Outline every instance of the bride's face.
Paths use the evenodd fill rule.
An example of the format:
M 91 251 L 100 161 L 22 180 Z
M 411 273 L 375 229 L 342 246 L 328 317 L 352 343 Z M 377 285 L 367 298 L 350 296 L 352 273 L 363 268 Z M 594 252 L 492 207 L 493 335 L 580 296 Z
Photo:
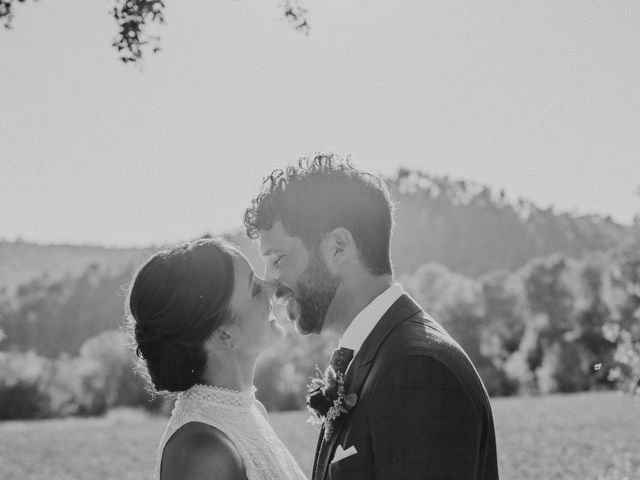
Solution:
M 233 258 L 234 266 L 234 287 L 230 302 L 230 307 L 235 319 L 226 329 L 232 338 L 234 346 L 240 353 L 253 355 L 258 354 L 281 338 L 285 335 L 284 329 L 278 324 L 271 310 L 270 301 L 275 293 L 274 285 L 255 275 L 253 269 L 245 257 L 241 254 Z

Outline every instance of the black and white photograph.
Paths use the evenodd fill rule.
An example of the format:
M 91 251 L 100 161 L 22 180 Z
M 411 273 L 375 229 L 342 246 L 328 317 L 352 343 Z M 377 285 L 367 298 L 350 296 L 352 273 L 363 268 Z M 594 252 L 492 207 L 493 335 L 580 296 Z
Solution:
M 490 2 L 323 0 L 65 0 L 0 0 L 0 480 L 640 480 L 640 1 L 498 0 Z

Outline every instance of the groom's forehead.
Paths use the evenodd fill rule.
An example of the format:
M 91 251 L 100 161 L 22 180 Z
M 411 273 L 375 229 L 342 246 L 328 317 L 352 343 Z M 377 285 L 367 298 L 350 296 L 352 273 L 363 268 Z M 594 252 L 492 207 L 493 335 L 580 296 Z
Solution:
M 260 252 L 262 256 L 274 255 L 279 253 L 283 253 L 291 248 L 301 240 L 287 234 L 284 229 L 281 222 L 277 222 L 270 230 L 260 230 L 258 240 Z

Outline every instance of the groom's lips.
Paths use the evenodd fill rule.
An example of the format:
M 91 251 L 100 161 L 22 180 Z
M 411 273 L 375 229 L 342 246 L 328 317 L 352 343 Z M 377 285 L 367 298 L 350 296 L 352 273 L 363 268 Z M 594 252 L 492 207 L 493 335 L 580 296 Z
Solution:
M 281 303 L 286 314 L 290 321 L 295 322 L 299 319 L 300 313 L 300 307 L 293 289 L 282 283 L 278 283 L 276 292 L 274 296 L 277 302 Z
M 300 307 L 294 295 L 292 294 L 286 297 L 285 302 L 285 310 L 290 320 L 295 323 L 299 320 L 300 316 Z
M 271 314 L 269 319 L 271 322 L 271 315 L 276 319 L 294 321 L 296 320 L 294 313 L 296 309 L 292 304 L 297 304 L 294 293 L 290 288 L 282 284 L 278 284 L 276 292 L 270 300 L 271 306 Z

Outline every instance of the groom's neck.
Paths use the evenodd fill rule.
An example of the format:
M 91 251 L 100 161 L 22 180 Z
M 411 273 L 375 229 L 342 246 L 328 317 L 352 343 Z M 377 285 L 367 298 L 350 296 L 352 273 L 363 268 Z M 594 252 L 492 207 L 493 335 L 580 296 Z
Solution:
M 331 333 L 340 337 L 348 327 L 356 316 L 373 300 L 393 284 L 393 279 L 392 275 L 377 275 L 365 274 L 343 279 L 329 308 L 325 322 L 325 329 Z

